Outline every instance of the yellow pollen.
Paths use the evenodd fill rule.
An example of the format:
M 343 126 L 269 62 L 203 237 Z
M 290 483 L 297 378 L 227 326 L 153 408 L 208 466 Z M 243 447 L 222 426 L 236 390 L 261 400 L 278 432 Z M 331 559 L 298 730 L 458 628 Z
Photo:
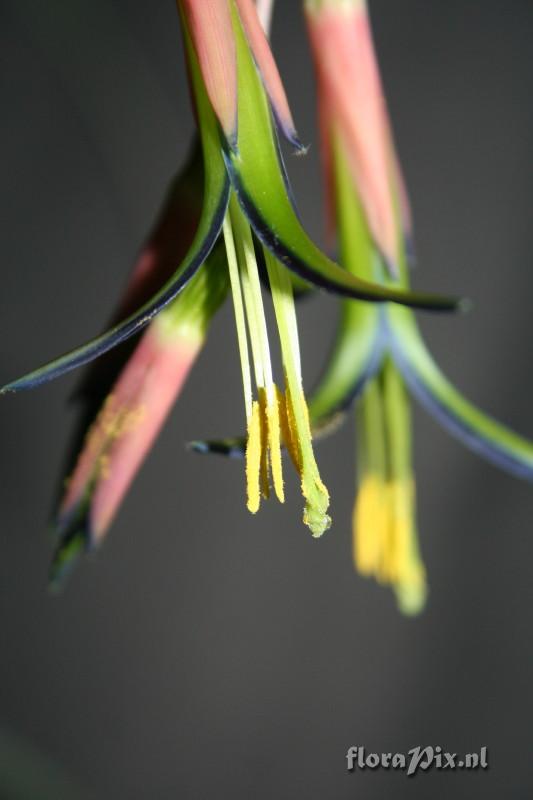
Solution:
M 377 575 L 380 571 L 382 554 L 385 552 L 389 518 L 388 513 L 387 488 L 385 484 L 378 476 L 368 475 L 363 481 L 359 489 L 353 513 L 353 551 L 355 564 L 358 571 L 364 576 Z
M 266 418 L 270 459 L 270 466 L 274 490 L 279 501 L 284 503 L 284 486 L 282 466 L 281 439 L 280 408 L 280 393 L 276 385 L 273 398 L 266 406 Z
M 127 404 L 115 408 L 117 398 L 111 393 L 107 398 L 94 424 L 89 431 L 86 438 L 88 450 L 100 450 L 103 444 L 107 448 L 110 443 L 128 433 L 141 424 L 146 415 L 146 407 L 142 404 L 130 408 Z
M 106 480 L 110 477 L 109 457 L 107 453 L 102 453 L 98 459 L 97 468 L 97 474 L 99 479 Z
M 377 475 L 368 475 L 363 481 L 359 490 L 353 514 L 354 532 L 354 558 L 357 570 L 363 575 L 375 577 L 380 583 L 391 585 L 395 591 L 400 608 L 406 614 L 415 614 L 421 611 L 425 602 L 427 591 L 425 570 L 418 552 L 414 514 L 414 485 L 411 479 L 386 481 Z
M 280 413 L 280 401 L 283 397 L 273 384 L 272 400 L 269 400 L 266 390 L 262 387 L 258 389 L 258 400 L 253 401 L 251 414 L 248 426 L 246 456 L 247 502 L 248 509 L 254 514 L 259 508 L 261 496 L 267 499 L 270 495 L 270 478 L 277 498 L 280 502 L 284 502 L 284 487 L 282 467 Z
M 92 472 L 91 481 L 106 480 L 110 477 L 109 454 L 113 444 L 119 439 L 132 431 L 141 424 L 146 417 L 146 407 L 142 404 L 130 407 L 126 404 L 117 407 L 116 396 L 111 393 L 106 399 L 102 408 L 93 424 L 90 428 L 85 438 L 86 445 L 82 453 L 88 452 L 94 459 L 94 466 Z M 72 475 L 65 480 L 65 488 L 67 489 L 72 480 Z
M 268 423 L 266 407 L 266 391 L 261 387 L 258 392 L 260 415 L 260 437 L 261 447 L 260 470 L 260 477 L 261 494 L 266 500 L 270 497 L 269 474 L 269 450 Z
M 278 401 L 281 436 L 293 464 L 299 474 L 301 470 L 301 460 L 299 450 L 297 444 L 297 434 L 292 410 L 286 396 L 278 389 Z
M 424 566 L 419 555 L 414 520 L 414 500 L 415 488 L 412 480 L 393 482 L 390 487 L 390 502 L 394 517 L 395 567 L 394 585 L 398 602 L 402 611 L 407 614 L 417 614 L 422 610 L 427 595 L 426 574 Z
M 247 508 L 251 513 L 255 513 L 259 510 L 261 494 L 260 489 L 260 475 L 263 451 L 261 416 L 260 406 L 258 401 L 253 401 L 251 415 L 248 423 L 246 455 Z
M 329 504 L 329 492 L 320 477 L 312 450 L 312 436 L 308 409 L 304 394 L 301 390 L 297 399 L 300 413 L 299 422 L 296 416 L 293 398 L 287 385 L 285 401 L 282 406 L 281 425 L 284 441 L 296 469 L 300 477 L 302 493 L 306 501 L 303 518 L 304 524 L 309 527 L 314 537 L 320 537 L 331 525 L 331 518 L 326 514 Z

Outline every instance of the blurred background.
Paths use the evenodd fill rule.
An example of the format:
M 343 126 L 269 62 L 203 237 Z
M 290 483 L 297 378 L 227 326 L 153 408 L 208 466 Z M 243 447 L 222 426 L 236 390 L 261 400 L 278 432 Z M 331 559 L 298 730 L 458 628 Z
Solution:
M 46 520 L 77 413 L 66 403 L 79 375 L 1 402 L 0 700 L 1 704 L 0 776 L 21 762 L 29 793 L 2 788 L 2 798 L 44 797 L 44 786 L 53 781 L 52 797 L 174 800 L 178 798 L 418 798 L 527 797 L 533 789 L 531 726 L 532 715 L 533 488 L 495 470 L 449 438 L 422 411 L 415 414 L 420 536 L 430 580 L 429 606 L 421 618 L 400 618 L 390 593 L 352 574 L 349 527 L 354 490 L 354 445 L 351 425 L 317 447 L 321 472 L 332 493 L 334 528 L 317 542 L 301 524 L 301 502 L 296 479 L 290 479 L 287 505 L 266 504 L 255 518 L 245 510 L 242 465 L 187 454 L 183 443 L 193 438 L 235 433 L 243 428 L 242 386 L 230 305 L 218 317 L 205 350 L 167 427 L 132 489 L 102 551 L 79 567 L 61 597 L 50 596 L 45 586 L 52 547 Z M 173 2 L 148 3 L 143 0 L 0 0 L 2 219 L 0 232 L 2 259 L 0 366 L 2 383 L 89 338 L 105 324 L 169 181 L 185 155 L 193 127 L 187 94 L 178 22 Z M 418 288 L 467 294 L 476 303 L 470 315 L 422 319 L 423 329 L 440 363 L 470 398 L 521 432 L 533 437 L 532 302 L 533 6 L 529 0 L 448 0 L 443 2 L 372 0 L 370 7 L 389 104 L 414 209 L 419 266 L 413 280 Z M 299 1 L 279 0 L 272 38 L 301 137 L 311 147 L 306 159 L 289 159 L 289 170 L 306 227 L 319 242 L 324 239 L 312 72 Z M 489 771 L 426 773 L 409 780 L 402 772 L 347 772 L 345 754 L 352 744 L 376 751 L 405 751 L 419 743 L 461 753 L 489 747 Z M 310 386 L 320 371 L 335 327 L 337 301 L 322 295 L 303 305 L 300 316 L 305 375 Z

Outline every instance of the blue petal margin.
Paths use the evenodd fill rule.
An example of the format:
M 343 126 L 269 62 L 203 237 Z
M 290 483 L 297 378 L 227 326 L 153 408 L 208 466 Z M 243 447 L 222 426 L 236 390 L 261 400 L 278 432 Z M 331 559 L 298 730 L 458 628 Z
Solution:
M 421 404 L 444 428 L 461 441 L 470 449 L 490 462 L 515 476 L 533 482 L 533 443 L 518 435 L 475 407 L 450 383 L 433 361 L 413 320 L 408 326 L 391 325 L 390 346 L 394 360 L 413 394 Z
M 225 154 L 226 162 L 234 189 L 242 208 L 258 238 L 282 264 L 300 278 L 316 287 L 343 297 L 378 303 L 392 302 L 421 310 L 436 312 L 465 311 L 470 307 L 467 300 L 427 294 L 403 292 L 395 289 L 358 280 L 325 257 L 313 246 L 314 257 L 322 262 L 320 268 L 299 255 L 277 233 L 272 225 L 265 219 L 247 190 L 234 164 Z M 295 213 L 291 206 L 291 213 Z
M 50 381 L 72 370 L 84 365 L 138 333 L 167 305 L 179 294 L 203 263 L 211 251 L 220 233 L 229 198 L 229 180 L 226 176 L 221 187 L 217 201 L 209 203 L 211 217 L 201 219 L 198 232 L 185 259 L 174 274 L 156 294 L 136 312 L 110 330 L 75 349 L 14 381 L 3 386 L 0 390 L 0 395 L 34 388 Z
M 315 418 L 312 412 L 313 397 L 319 386 L 310 394 L 309 403 L 313 428 L 319 430 L 329 428 L 329 424 L 334 424 L 339 415 L 348 412 L 355 401 L 359 397 L 366 385 L 376 374 L 383 360 L 384 349 L 387 339 L 381 321 L 376 331 L 370 353 L 363 369 L 354 379 L 345 392 L 328 411 Z

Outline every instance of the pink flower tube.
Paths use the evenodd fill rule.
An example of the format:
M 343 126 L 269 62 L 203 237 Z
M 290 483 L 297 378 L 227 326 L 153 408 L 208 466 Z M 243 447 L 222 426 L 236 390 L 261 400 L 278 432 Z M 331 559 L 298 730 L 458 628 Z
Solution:
M 324 163 L 328 186 L 331 187 L 331 150 L 334 136 L 341 138 L 372 236 L 391 272 L 396 275 L 398 259 L 398 245 L 401 233 L 398 229 L 395 201 L 402 207 L 403 232 L 410 238 L 411 226 L 407 197 L 395 150 L 372 38 L 372 33 L 365 0 L 306 0 L 306 16 L 318 83 L 320 126 Z M 329 187 L 329 199 L 332 203 L 332 193 Z
M 202 339 L 193 340 L 186 330 L 183 335 L 165 332 L 163 325 L 154 323 L 144 334 L 139 344 L 130 358 L 89 431 L 83 448 L 59 508 L 58 524 L 61 529 L 80 511 L 86 515 L 86 532 L 92 544 L 98 544 L 108 529 L 132 481 L 161 428 L 181 389 L 203 343 Z
M 57 584 L 73 562 L 85 550 L 89 550 L 101 543 L 143 461 L 167 418 L 205 341 L 210 321 L 224 298 L 227 286 L 227 274 L 219 248 L 215 250 L 178 297 L 160 313 L 143 333 L 134 348 L 116 349 L 90 369 L 77 394 L 83 403 L 99 403 L 100 408 L 86 431 L 81 448 L 58 508 L 55 524 L 59 542 L 51 573 L 52 584 Z M 159 221 L 140 253 L 115 318 L 121 319 L 142 303 L 146 297 L 165 281 L 186 250 L 194 233 L 201 201 L 195 155 L 174 185 Z

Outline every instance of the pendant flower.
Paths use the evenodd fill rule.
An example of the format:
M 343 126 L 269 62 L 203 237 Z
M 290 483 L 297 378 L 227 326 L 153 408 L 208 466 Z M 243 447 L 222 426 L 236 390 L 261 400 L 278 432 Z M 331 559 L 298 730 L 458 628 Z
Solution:
M 202 167 L 196 154 L 175 186 L 159 224 L 141 254 L 124 301 L 109 331 L 2 388 L 1 394 L 35 387 L 89 362 L 146 330 L 124 366 L 124 351 L 114 360 L 109 353 L 102 368 L 93 369 L 81 392 L 88 395 L 99 381 L 110 393 L 89 428 L 59 508 L 57 520 L 59 543 L 51 578 L 59 580 L 75 556 L 101 542 L 132 479 L 175 400 L 202 345 L 210 322 L 230 286 L 232 294 L 242 369 L 247 426 L 246 465 L 248 508 L 254 513 L 272 488 L 281 502 L 284 496 L 280 447 L 285 446 L 299 474 L 305 501 L 304 521 L 316 537 L 330 526 L 328 492 L 321 480 L 313 453 L 309 416 L 302 385 L 291 273 L 313 285 L 348 297 L 380 302 L 389 301 L 435 310 L 455 309 L 457 300 L 412 293 L 401 288 L 363 280 L 333 262 L 316 247 L 304 231 L 295 212 L 277 138 L 278 128 L 296 149 L 301 149 L 277 69 L 252 0 L 178 0 L 193 100 L 198 124 Z M 284 376 L 283 391 L 277 388 L 273 378 L 255 249 L 266 267 L 281 347 Z M 203 193 L 198 191 L 198 174 L 203 169 Z
M 477 409 L 448 381 L 430 356 L 411 310 L 387 303 L 380 306 L 344 298 L 334 349 L 322 377 L 309 399 L 311 427 L 315 435 L 333 432 L 354 404 L 357 439 L 358 490 L 353 515 L 353 553 L 357 571 L 393 588 L 401 611 L 414 615 L 423 608 L 427 593 L 426 573 L 420 554 L 416 524 L 415 483 L 412 461 L 411 424 L 408 389 L 448 431 L 493 463 L 522 478 L 533 480 L 533 445 Z M 338 236 L 341 262 L 348 272 L 361 280 L 408 289 L 408 255 L 411 249 L 411 217 L 385 105 L 364 0 L 306 0 L 305 7 L 318 83 L 319 118 L 331 223 Z M 199 452 L 216 452 L 237 456 L 243 452 L 244 440 L 231 439 L 214 442 L 194 442 L 192 447 Z
M 430 356 L 412 312 L 388 304 L 381 307 L 343 301 L 338 336 L 328 367 L 310 400 L 311 419 L 317 428 L 326 425 L 357 398 L 356 414 L 358 489 L 353 518 L 355 564 L 359 571 L 393 587 L 400 609 L 410 615 L 423 609 L 427 591 L 425 570 L 420 556 L 415 515 L 415 483 L 412 463 L 411 424 L 407 388 L 448 431 L 491 462 L 520 477 L 533 480 L 533 445 L 475 408 L 446 378 Z M 360 278 L 379 280 L 385 285 L 408 286 L 408 260 L 412 239 L 411 216 L 386 111 L 365 0 L 306 0 L 307 19 L 318 83 L 319 108 L 325 165 L 343 265 Z M 378 253 L 385 255 L 388 268 L 384 269 Z
M 252 0 L 178 0 L 193 98 L 200 136 L 204 169 L 203 207 L 193 241 L 174 273 L 142 306 L 100 336 L 14 381 L 7 384 L 0 390 L 2 394 L 34 387 L 85 364 L 139 332 L 167 305 L 175 298 L 205 261 L 220 235 L 232 191 L 255 235 L 274 257 L 292 272 L 312 285 L 337 294 L 378 302 L 391 301 L 421 309 L 449 311 L 464 307 L 461 300 L 405 291 L 360 280 L 329 259 L 311 240 L 301 226 L 291 200 L 291 193 L 279 148 L 274 118 L 289 141 L 300 149 L 280 79 Z

